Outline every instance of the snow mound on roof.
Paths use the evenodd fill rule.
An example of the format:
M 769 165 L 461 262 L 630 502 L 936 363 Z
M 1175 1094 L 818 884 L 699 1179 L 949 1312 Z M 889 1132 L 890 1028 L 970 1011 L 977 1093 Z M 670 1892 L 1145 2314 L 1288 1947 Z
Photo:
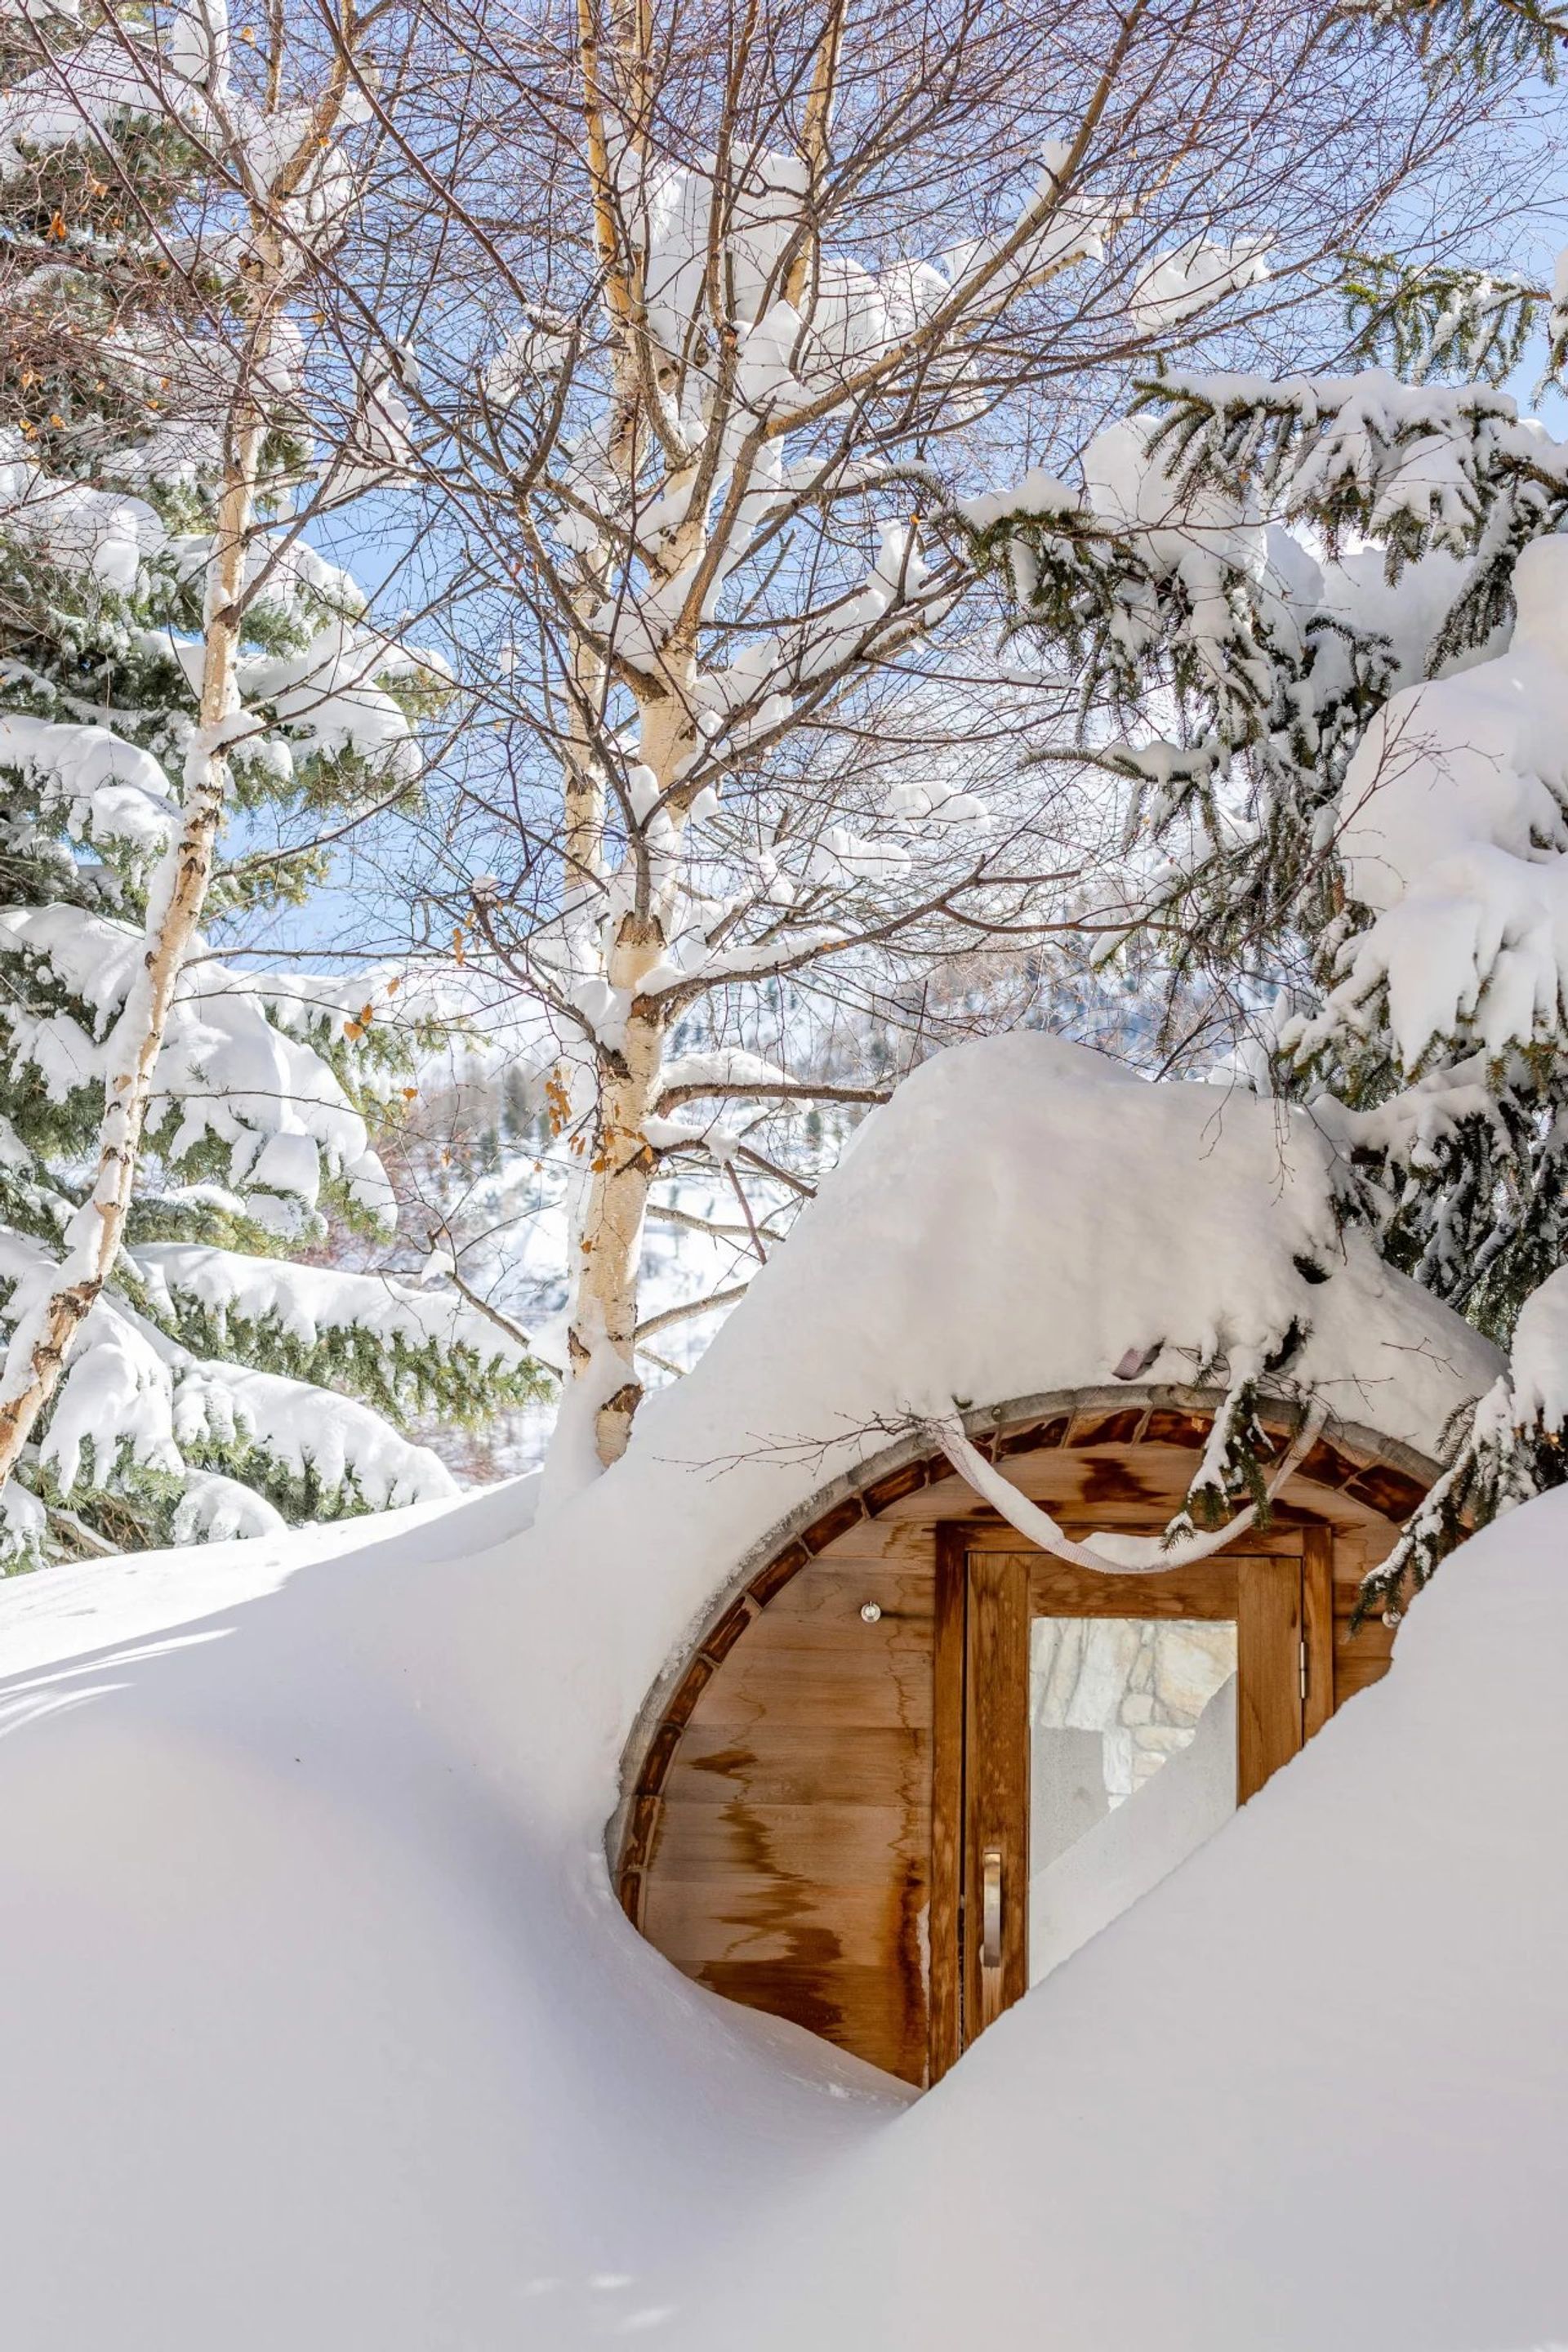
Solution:
M 844 1160 L 692 1373 L 646 1406 L 633 1453 L 713 1462 L 773 1447 L 812 1461 L 817 1483 L 869 1450 L 867 1431 L 908 1418 L 1113 1381 L 1134 1366 L 1141 1382 L 1190 1382 L 1216 1360 L 1234 1379 L 1282 1352 L 1295 1335 L 1281 1386 L 1318 1391 L 1338 1417 L 1435 1454 L 1450 1416 L 1492 1383 L 1502 1359 L 1459 1318 L 1380 1261 L 1363 1235 L 1338 1231 L 1332 1206 L 1333 1145 L 1304 1112 L 1219 1086 L 1145 1083 L 1104 1056 L 1035 1033 L 1018 1033 L 935 1055 L 862 1126 Z

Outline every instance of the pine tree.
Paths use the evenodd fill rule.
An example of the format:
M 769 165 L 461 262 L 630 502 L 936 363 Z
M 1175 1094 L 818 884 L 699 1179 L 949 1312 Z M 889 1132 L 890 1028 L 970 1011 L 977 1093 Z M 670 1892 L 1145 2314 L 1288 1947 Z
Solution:
M 222 322 L 235 306 L 223 240 L 192 234 L 210 173 L 198 79 L 180 93 L 181 58 L 211 56 L 211 9 L 156 47 L 136 18 L 28 18 L 9 27 L 0 130 L 0 386 L 9 424 L 0 434 L 0 1343 L 58 1280 L 62 1239 L 86 1197 L 114 1034 L 145 949 L 148 895 L 176 828 L 184 762 L 196 732 L 207 559 L 216 523 L 215 406 L 226 379 Z M 303 1263 L 336 1221 L 387 1238 L 394 1203 L 371 1137 L 408 1078 L 376 1006 L 312 977 L 255 976 L 206 955 L 184 971 L 156 1067 L 153 1113 L 122 1250 L 0 1503 L 0 1565 L 142 1542 L 246 1532 L 450 1491 L 446 1470 L 396 1425 L 432 1412 L 463 1419 L 539 1392 L 543 1378 L 525 1346 L 447 1288 Z M 311 464 L 291 346 L 277 344 L 264 509 L 279 526 L 249 559 L 267 578 L 244 612 L 239 682 L 246 725 L 226 751 L 236 821 L 265 807 L 341 817 L 418 782 L 418 723 L 441 686 L 433 667 L 375 629 L 355 582 L 289 531 L 290 495 Z M 240 853 L 217 871 L 209 919 L 313 878 L 310 859 L 256 866 Z
M 1516 1350 L 1510 1372 L 1454 1437 L 1452 1467 L 1368 1589 L 1366 1603 L 1395 1615 L 1463 1527 L 1562 1478 L 1559 1409 L 1518 1354 L 1554 1310 L 1568 1238 L 1568 771 L 1560 750 L 1568 722 L 1568 453 L 1489 383 L 1513 346 L 1483 305 L 1468 319 L 1453 286 L 1441 316 L 1419 277 L 1389 297 L 1367 352 L 1405 368 L 1285 380 L 1172 374 L 1144 384 L 1138 413 L 1089 452 L 1085 485 L 994 500 L 974 526 L 982 560 L 1009 566 L 1020 625 L 1068 648 L 1083 677 L 1083 738 L 1070 749 L 1128 779 L 1130 856 L 1152 847 L 1167 862 L 1130 908 L 1129 931 L 1168 940 L 1173 967 L 1247 982 L 1259 1013 L 1272 992 L 1272 1086 L 1305 1103 L 1339 1146 L 1342 1214 L 1371 1229 L 1387 1258 Z M 1364 327 L 1365 274 L 1347 289 Z
M 1505 72 L 1532 69 L 1553 79 L 1568 37 L 1568 16 L 1552 0 L 1345 0 L 1344 17 L 1367 16 L 1414 29 L 1425 58 L 1436 73 L 1462 71 L 1485 81 Z

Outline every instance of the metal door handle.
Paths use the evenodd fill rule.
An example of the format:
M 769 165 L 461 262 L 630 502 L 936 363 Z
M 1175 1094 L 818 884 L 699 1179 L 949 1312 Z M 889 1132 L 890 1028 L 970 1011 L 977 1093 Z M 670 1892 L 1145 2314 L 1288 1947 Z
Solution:
M 982 1854 L 982 1919 L 981 1966 L 990 1969 L 1001 1968 L 1003 1957 L 1003 1862 L 1001 1850 L 988 1847 Z

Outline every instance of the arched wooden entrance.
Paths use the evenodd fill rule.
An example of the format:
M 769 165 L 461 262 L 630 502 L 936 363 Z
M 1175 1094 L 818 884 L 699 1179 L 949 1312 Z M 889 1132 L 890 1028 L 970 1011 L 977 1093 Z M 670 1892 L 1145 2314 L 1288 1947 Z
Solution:
M 744 1566 L 690 1654 L 650 1702 L 626 1756 L 626 1796 L 613 1833 L 619 1897 L 631 1921 L 681 1969 L 721 1995 L 790 2019 L 916 2085 L 934 2080 L 967 2037 L 1021 1989 L 1016 1939 L 979 1985 L 980 1915 L 1000 1874 L 1018 1867 L 1005 1828 L 984 1830 L 963 1788 L 963 1719 L 992 1687 L 973 1665 L 977 1640 L 1016 1666 L 1018 1611 L 1038 1610 L 1228 1619 L 1263 1663 L 1242 1688 L 1239 1795 L 1243 1800 L 1351 1695 L 1388 1671 L 1393 1635 L 1375 1622 L 1347 1638 L 1357 1587 L 1436 1475 L 1435 1465 L 1366 1430 L 1339 1429 L 1316 1443 L 1284 1491 L 1266 1534 L 1251 1531 L 1205 1568 L 1122 1580 L 1048 1562 L 983 1505 L 941 1454 L 886 1455 L 817 1501 Z M 1192 1391 L 1118 1390 L 1029 1400 L 998 1412 L 983 1447 L 1071 1534 L 1152 1532 L 1166 1523 L 1187 1489 L 1215 1400 Z M 1011 1734 L 970 1720 L 971 1753 L 1003 1773 Z M 1288 1437 L 1290 1414 L 1264 1421 Z

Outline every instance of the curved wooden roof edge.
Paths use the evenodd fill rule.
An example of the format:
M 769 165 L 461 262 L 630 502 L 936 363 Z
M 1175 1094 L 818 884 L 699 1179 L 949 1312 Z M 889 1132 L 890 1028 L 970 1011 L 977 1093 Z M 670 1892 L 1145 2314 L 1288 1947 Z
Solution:
M 873 1517 L 902 1496 L 954 1475 L 951 1463 L 921 1433 L 912 1433 L 827 1483 L 772 1525 L 749 1549 L 647 1693 L 622 1751 L 618 1801 L 605 1827 L 605 1849 L 613 1881 L 619 1887 L 637 1808 L 656 1801 L 676 1745 L 701 1690 L 760 1609 L 812 1558 L 862 1517 Z M 1078 1444 L 1158 1442 L 1148 1427 L 1156 1415 L 1212 1421 L 1226 1392 L 1219 1389 L 1133 1382 L 1043 1392 L 964 1412 L 964 1432 L 985 1452 L 1001 1441 L 1000 1456 L 1063 1444 L 1079 1414 L 1100 1414 L 1118 1426 L 1113 1435 L 1103 1426 Z M 1372 1471 L 1384 1473 L 1384 1491 L 1359 1497 L 1393 1517 L 1405 1517 L 1441 1474 L 1442 1465 L 1364 1424 L 1331 1420 L 1294 1475 L 1319 1486 L 1351 1490 Z M 1298 1431 L 1305 1406 L 1271 1397 L 1261 1403 L 1258 1418 L 1265 1428 L 1288 1438 Z M 1201 1441 L 1167 1428 L 1158 1436 L 1196 1447 Z

